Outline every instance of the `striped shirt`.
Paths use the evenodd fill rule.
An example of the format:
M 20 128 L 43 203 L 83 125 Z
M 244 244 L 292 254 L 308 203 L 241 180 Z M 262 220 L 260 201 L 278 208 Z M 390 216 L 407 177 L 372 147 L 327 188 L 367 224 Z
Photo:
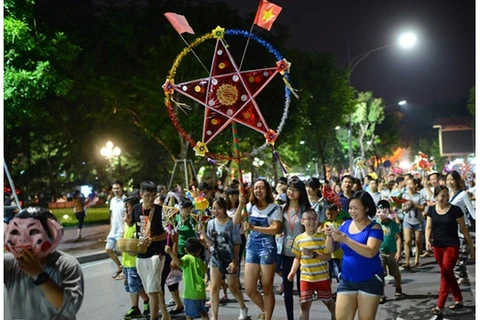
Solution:
M 296 237 L 291 251 L 298 257 L 301 257 L 300 264 L 300 280 L 310 282 L 315 282 L 327 280 L 329 279 L 328 261 L 326 261 L 316 258 L 302 256 L 302 250 L 307 249 L 323 252 L 326 252 L 325 241 L 325 235 L 320 233 L 316 233 L 312 235 L 307 235 L 305 232 Z

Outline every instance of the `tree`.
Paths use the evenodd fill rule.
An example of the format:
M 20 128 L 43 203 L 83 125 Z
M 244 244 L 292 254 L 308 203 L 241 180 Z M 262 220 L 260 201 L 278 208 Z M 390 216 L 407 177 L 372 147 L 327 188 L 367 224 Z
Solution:
M 373 93 L 369 91 L 370 92 L 359 92 L 356 101 L 355 111 L 353 112 L 351 117 L 352 125 L 352 134 L 357 140 L 360 151 L 360 156 L 365 159 L 365 150 L 364 141 L 374 138 L 375 129 L 376 125 L 382 122 L 384 118 L 384 104 L 382 98 L 373 98 Z M 341 132 L 338 137 L 342 138 L 345 132 Z
M 353 111 L 352 99 L 354 90 L 348 85 L 348 74 L 346 70 L 339 67 L 334 56 L 328 53 L 308 53 L 294 50 L 291 54 L 292 68 L 292 82 L 300 88 L 300 100 L 295 111 L 290 113 L 289 121 L 296 130 L 296 139 L 292 139 L 295 144 L 291 146 L 294 150 L 299 148 L 303 149 L 300 153 L 304 163 L 310 163 L 315 158 L 319 160 L 324 167 L 333 149 L 335 137 L 335 127 L 344 125 L 345 115 Z M 306 143 L 298 145 L 300 138 Z
M 470 96 L 468 101 L 467 108 L 470 112 L 472 115 L 474 119 L 475 117 L 475 86 L 471 88 L 470 92 Z
M 71 93 L 74 83 L 73 66 L 80 51 L 79 47 L 71 43 L 63 32 L 51 29 L 37 19 L 36 10 L 37 3 L 33 0 L 22 0 L 18 1 L 6 0 L 4 4 L 5 13 L 4 26 L 4 43 L 5 47 L 4 66 L 5 146 L 5 158 L 17 183 L 26 192 L 28 187 L 52 183 L 53 178 L 43 174 L 45 179 L 38 178 L 41 174 L 38 170 L 39 165 L 44 169 L 43 163 L 49 165 L 56 172 L 61 164 L 57 160 L 62 157 L 66 143 L 59 138 L 62 130 L 62 123 L 57 123 L 52 115 L 57 113 L 55 101 L 66 98 Z

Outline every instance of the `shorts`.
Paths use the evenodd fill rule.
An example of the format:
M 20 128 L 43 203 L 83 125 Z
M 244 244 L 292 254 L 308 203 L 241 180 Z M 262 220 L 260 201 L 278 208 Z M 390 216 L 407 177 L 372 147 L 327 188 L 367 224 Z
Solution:
M 117 240 L 123 236 L 123 233 L 118 233 L 111 236 L 110 233 L 107 237 L 106 242 L 106 249 L 112 249 L 112 250 L 116 248 L 116 246 Z
M 184 311 L 185 315 L 191 318 L 196 318 L 201 317 L 200 312 L 207 314 L 208 314 L 208 309 L 205 305 L 206 303 L 206 299 L 196 300 L 191 299 L 187 299 L 185 298 L 183 302 L 185 307 Z
M 337 295 L 344 294 L 364 294 L 372 296 L 384 296 L 384 279 L 383 274 L 376 274 L 371 278 L 362 282 L 353 282 L 346 280 L 340 276 L 340 281 L 337 288 Z
M 423 223 L 415 224 L 414 225 L 409 223 L 404 220 L 402 225 L 403 227 L 403 229 L 413 229 L 413 231 L 423 231 Z
M 255 248 L 254 246 L 254 248 L 246 250 L 246 263 L 254 264 L 269 265 L 276 263 L 277 259 L 277 252 L 276 248 L 272 247 L 268 248 L 262 247 L 264 248 Z
M 146 293 L 162 292 L 162 285 L 161 287 L 162 279 L 162 274 L 164 267 L 165 260 L 165 256 L 154 255 L 150 258 L 136 258 L 137 271 L 142 281 Z
M 136 267 L 131 267 L 127 268 L 123 267 L 124 281 L 124 283 L 125 289 L 127 293 L 136 294 L 140 293 L 143 289 L 143 286 L 142 281 L 139 275 L 138 274 Z
M 400 273 L 398 263 L 395 259 L 395 253 L 389 253 L 389 254 L 380 252 L 380 256 L 384 270 L 384 274 L 386 275 L 386 271 L 388 267 L 388 273 L 393 277 L 400 275 Z
M 331 283 L 330 279 L 319 281 L 313 282 L 309 282 L 301 280 L 300 283 L 300 303 L 304 303 L 313 301 L 313 296 L 316 291 L 317 295 L 317 300 L 329 300 L 332 298 Z

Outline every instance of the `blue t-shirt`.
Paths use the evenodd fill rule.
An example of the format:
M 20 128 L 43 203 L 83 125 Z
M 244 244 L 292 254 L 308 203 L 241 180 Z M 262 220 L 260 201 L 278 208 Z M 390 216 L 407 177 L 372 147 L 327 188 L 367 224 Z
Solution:
M 380 257 L 378 252 L 373 258 L 368 258 L 359 254 L 342 242 L 340 245 L 344 254 L 342 262 L 342 269 L 341 278 L 351 282 L 363 282 L 368 280 L 375 276 L 376 274 L 383 273 L 383 269 Z M 347 220 L 340 226 L 339 230 L 347 235 L 351 239 L 362 244 L 367 244 L 368 239 L 370 236 L 383 242 L 383 229 L 371 229 L 377 223 L 373 222 L 362 230 L 361 232 L 355 234 L 351 234 L 348 230 L 352 220 Z

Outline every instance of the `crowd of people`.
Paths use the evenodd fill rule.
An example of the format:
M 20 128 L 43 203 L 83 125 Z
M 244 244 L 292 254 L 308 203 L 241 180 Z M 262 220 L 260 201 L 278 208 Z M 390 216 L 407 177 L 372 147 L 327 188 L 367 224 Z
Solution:
M 146 316 L 152 319 L 170 320 L 172 315 L 184 313 L 187 318 L 221 319 L 221 302 L 228 298 L 227 288 L 238 303 L 239 320 L 251 319 L 241 287 L 260 311 L 256 319 L 272 320 L 275 307 L 274 280 L 277 274 L 283 280 L 280 289 L 283 295 L 285 312 L 288 319 L 309 319 L 311 304 L 318 300 L 322 301 L 333 320 L 375 319 L 379 304 L 386 302 L 385 277 L 388 273 L 395 279 L 395 296 L 403 296 L 401 269 L 422 268 L 422 258 L 433 254 L 441 270 L 438 302 L 432 309 L 432 314 L 441 315 L 449 292 L 456 302 L 448 307 L 453 310 L 464 307 L 460 286 L 470 284 L 465 266 L 469 253 L 474 259 L 474 247 L 469 232 L 475 220 L 474 193 L 469 193 L 460 174 L 454 170 L 443 175 L 432 171 L 429 175 L 391 173 L 381 178 L 371 172 L 361 180 L 347 174 L 322 184 L 316 177 L 303 181 L 298 177 L 281 178 L 273 187 L 266 179 L 258 179 L 250 185 L 242 185 L 236 180 L 229 181 L 228 186 L 215 189 L 203 181 L 196 189 L 209 204 L 200 211 L 195 199 L 167 194 L 166 188 L 151 181 L 142 182 L 138 191 L 125 195 L 122 181 L 112 183 L 113 195 L 109 202 L 111 229 L 106 240 L 106 251 L 117 267 L 112 279 L 123 280 L 132 305 L 123 318 L 130 319 Z M 10 250 L 14 256 L 5 255 L 6 271 L 13 275 L 5 288 L 19 294 L 16 281 L 31 277 L 47 297 L 44 314 L 55 315 L 60 311 L 74 312 L 83 295 L 83 279 L 77 266 L 67 260 L 76 271 L 71 275 L 82 283 L 74 291 L 51 271 L 45 283 L 40 277 L 53 250 L 46 257 L 27 254 L 30 250 Z M 71 305 L 67 308 L 47 292 L 59 288 L 72 291 Z M 120 238 L 137 240 L 137 253 L 119 247 Z M 75 211 L 79 224 L 79 236 L 85 214 L 82 202 Z M 7 244 L 15 248 L 15 231 L 6 228 Z M 294 287 L 299 291 L 300 310 L 294 310 Z M 25 261 L 35 260 L 36 270 L 30 273 Z M 13 220 L 31 218 L 23 210 Z M 165 286 L 169 289 L 172 301 L 165 300 Z M 179 281 L 183 281 L 184 292 L 180 297 Z M 45 227 L 46 239 L 52 239 L 50 230 Z M 116 258 L 115 250 L 123 250 L 121 259 Z M 332 289 L 332 280 L 338 282 L 335 293 Z M 49 221 L 54 219 L 48 215 L 40 219 Z M 176 210 L 171 218 L 172 203 Z M 144 308 L 139 306 L 141 296 Z

